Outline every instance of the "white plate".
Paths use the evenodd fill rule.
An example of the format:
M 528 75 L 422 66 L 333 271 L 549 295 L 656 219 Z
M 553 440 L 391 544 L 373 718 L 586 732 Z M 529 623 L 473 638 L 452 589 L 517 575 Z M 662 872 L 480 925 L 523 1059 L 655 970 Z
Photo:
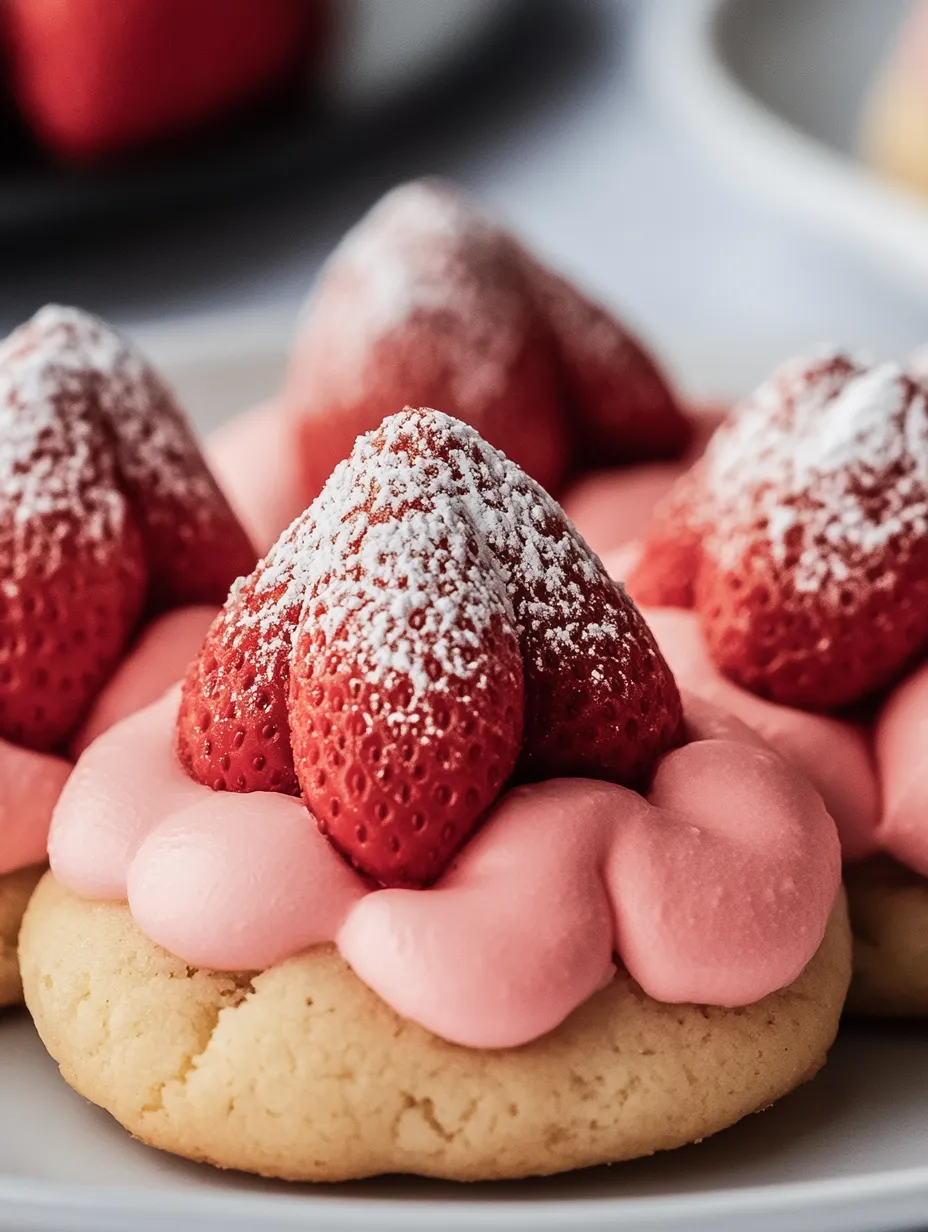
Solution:
M 0 1229 L 18 1232 L 282 1232 L 287 1229 L 399 1232 L 441 1228 L 487 1232 L 526 1230 L 746 1232 L 879 1232 L 928 1224 L 928 1036 L 923 1026 L 847 1029 L 821 1077 L 772 1109 L 698 1146 L 642 1162 L 542 1181 L 464 1187 L 402 1179 L 317 1188 L 275 1185 L 174 1160 L 137 1144 L 102 1112 L 86 1104 L 63 1084 L 23 1014 L 0 1016 Z M 236 317 L 144 332 L 143 342 L 190 401 L 202 426 L 211 424 L 277 387 L 290 321 Z
M 866 87 L 903 15 L 903 0 L 648 0 L 642 57 L 649 83 L 670 113 L 712 154 L 727 173 L 769 206 L 788 212 L 833 242 L 838 242 L 924 300 L 928 300 L 928 202 L 871 173 L 856 157 L 856 127 Z

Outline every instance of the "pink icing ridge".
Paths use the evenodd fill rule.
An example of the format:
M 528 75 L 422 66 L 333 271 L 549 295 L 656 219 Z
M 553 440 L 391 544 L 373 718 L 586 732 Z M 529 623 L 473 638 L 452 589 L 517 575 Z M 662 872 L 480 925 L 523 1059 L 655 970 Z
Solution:
M 216 609 L 199 606 L 179 609 L 154 619 L 143 631 L 108 684 L 103 688 L 81 730 L 71 744 L 76 756 L 102 731 L 157 698 L 179 678 L 187 664 L 197 652 Z M 63 757 L 36 752 L 0 740 L 0 874 L 45 862 L 50 821 L 55 804 L 73 768 Z
M 71 744 L 72 756 L 77 757 L 103 732 L 123 718 L 156 700 L 182 677 L 188 665 L 198 654 L 218 609 L 212 606 L 193 605 L 165 613 L 152 621 L 142 630 L 113 677 L 101 691 L 83 724 Z
M 928 746 L 928 663 L 925 663 L 895 689 L 885 703 L 877 719 L 875 734 L 876 756 L 883 790 L 884 802 L 878 837 L 881 848 L 921 875 L 928 877 L 928 758 L 925 751 Z
M 243 412 L 213 432 L 207 442 L 207 455 L 212 471 L 260 554 L 265 556 L 284 530 L 303 512 L 313 495 L 300 469 L 292 417 L 275 401 L 269 401 Z
M 70 764 L 62 758 L 26 749 L 0 740 L 0 875 L 43 862 L 46 857 L 46 841 L 53 808 L 71 770 Z
M 177 692 L 110 730 L 83 755 L 63 793 L 53 820 L 49 857 L 56 876 L 77 893 L 96 898 L 127 898 L 136 923 L 153 939 L 191 965 L 222 969 L 262 970 L 320 941 L 333 940 L 358 975 L 398 1012 L 451 1041 L 481 1049 L 519 1045 L 548 1032 L 612 976 L 614 951 L 646 992 L 665 1001 L 738 1005 L 750 1003 L 794 980 L 818 948 L 840 880 L 840 854 L 834 827 L 814 789 L 744 725 L 696 698 L 686 704 L 693 742 L 664 758 L 648 799 L 611 784 L 577 779 L 554 780 L 515 789 L 503 797 L 442 879 L 428 891 L 374 890 L 347 866 L 315 829 L 300 800 L 267 793 L 215 793 L 187 778 L 172 752 Z
M 809 713 L 762 699 L 726 679 L 715 666 L 706 650 L 696 613 L 677 609 L 644 609 L 643 613 L 680 687 L 731 713 L 759 733 L 769 745 L 804 772 L 822 796 L 838 828 L 845 858 L 858 859 L 873 854 L 880 846 L 877 834 L 880 817 L 880 793 L 870 736 L 865 726 L 827 716 Z

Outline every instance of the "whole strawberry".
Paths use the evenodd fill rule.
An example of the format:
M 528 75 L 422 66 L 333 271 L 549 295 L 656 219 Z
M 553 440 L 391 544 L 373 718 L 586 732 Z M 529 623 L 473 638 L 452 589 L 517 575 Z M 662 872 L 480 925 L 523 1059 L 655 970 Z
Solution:
M 680 456 L 689 441 L 690 427 L 658 366 L 631 334 L 606 310 L 549 269 L 452 185 L 429 178 L 394 187 L 345 237 L 333 253 L 307 303 L 280 404 L 295 426 L 305 492 L 313 498 L 359 434 L 373 429 L 402 402 L 440 406 L 472 426 L 549 491 L 559 492 L 571 468 Z
M 645 786 L 657 761 L 679 738 L 682 711 L 673 679 L 640 617 L 545 492 L 469 427 L 436 411 L 405 411 L 358 441 L 350 459 L 337 467 L 320 496 L 228 603 L 184 684 L 176 744 L 182 762 L 197 779 L 214 787 L 299 789 L 323 831 L 348 858 L 383 884 L 427 884 L 440 874 L 510 778 L 584 774 Z
M 686 556 L 695 607 L 700 615 L 708 648 L 719 668 L 748 689 L 779 702 L 815 710 L 827 710 L 858 702 L 893 681 L 928 643 L 928 410 L 925 387 L 892 363 L 869 367 L 837 352 L 787 365 L 740 407 L 713 440 L 699 472 L 690 477 L 693 517 L 701 531 L 699 545 Z M 675 577 L 654 546 L 676 542 L 678 563 L 687 540 L 685 519 L 676 530 L 667 522 L 653 535 L 630 582 L 637 597 L 650 601 L 661 587 L 679 585 L 684 569 Z M 665 562 L 675 558 L 664 548 Z
M 241 529 L 209 475 L 189 428 L 166 388 L 129 344 L 97 319 L 72 309 L 46 308 L 0 345 L 0 737 L 35 749 L 52 749 L 67 738 L 117 664 L 146 609 L 219 599 L 240 569 L 250 567 L 254 556 Z

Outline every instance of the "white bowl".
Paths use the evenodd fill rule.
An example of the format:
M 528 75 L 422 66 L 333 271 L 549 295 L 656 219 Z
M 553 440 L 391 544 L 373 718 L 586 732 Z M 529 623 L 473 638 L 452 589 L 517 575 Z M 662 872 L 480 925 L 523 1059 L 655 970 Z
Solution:
M 856 129 L 867 86 L 904 14 L 903 0 L 651 0 L 645 10 L 642 63 L 651 88 L 667 110 L 743 188 L 776 209 L 786 212 L 894 279 L 899 285 L 928 303 L 928 202 L 872 173 L 856 156 Z

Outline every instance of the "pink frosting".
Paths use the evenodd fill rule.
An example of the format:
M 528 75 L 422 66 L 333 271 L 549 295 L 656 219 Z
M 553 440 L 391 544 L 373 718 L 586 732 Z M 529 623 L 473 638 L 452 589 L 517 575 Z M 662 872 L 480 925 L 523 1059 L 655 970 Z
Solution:
M 192 607 L 165 614 L 148 625 L 96 701 L 80 732 L 72 743 L 73 754 L 78 755 L 100 732 L 157 698 L 181 676 L 187 664 L 197 652 L 215 613 L 215 608 Z M 34 752 L 0 740 L 0 874 L 45 861 L 50 820 L 57 800 L 71 771 L 71 763 L 58 756 Z
M 121 719 L 155 701 L 173 684 L 181 679 L 187 667 L 199 652 L 209 628 L 216 615 L 216 607 L 190 606 L 166 613 L 150 622 L 142 631 L 115 674 L 98 696 L 83 725 L 72 742 L 71 752 L 76 758 L 99 735 Z
M 43 862 L 46 857 L 46 842 L 52 811 L 71 770 L 70 763 L 59 757 L 32 751 L 0 740 L 0 875 Z
M 837 835 L 817 792 L 743 724 L 694 698 L 686 706 L 693 742 L 664 758 L 648 798 L 614 785 L 584 780 L 554 780 L 509 791 L 437 885 L 425 891 L 373 890 L 322 839 L 300 801 L 278 795 L 215 793 L 187 778 L 172 754 L 176 693 L 112 729 L 83 754 L 61 797 L 50 834 L 50 859 L 57 878 L 87 897 L 127 898 L 134 918 L 148 935 L 191 965 L 222 969 L 263 969 L 317 942 L 334 941 L 359 976 L 400 1013 L 452 1042 L 487 1048 L 520 1045 L 549 1031 L 612 976 L 616 952 L 645 991 L 664 1001 L 748 1004 L 795 979 L 820 944 L 841 874 Z
M 676 609 L 645 609 L 643 614 L 680 686 L 733 714 L 760 734 L 771 747 L 803 770 L 820 793 L 837 825 L 846 859 L 858 859 L 871 854 L 879 848 L 877 833 L 880 816 L 880 791 L 869 734 L 865 726 L 826 716 L 813 714 L 764 700 L 732 683 L 719 672 L 707 653 L 696 613 Z
M 715 404 L 704 404 L 690 408 L 695 437 L 686 457 L 678 461 L 642 464 L 592 472 L 581 476 L 566 492 L 561 502 L 565 511 L 594 551 L 601 556 L 641 537 L 650 525 L 655 505 L 667 494 L 676 480 L 702 453 L 725 414 L 725 408 Z
M 207 444 L 207 455 L 212 471 L 260 554 L 264 556 L 281 534 L 308 504 L 307 486 L 299 466 L 293 431 L 293 418 L 275 402 L 267 402 L 242 413 L 213 433 Z
M 878 717 L 875 732 L 876 755 L 883 791 L 884 805 L 878 836 L 880 846 L 902 863 L 928 878 L 928 711 L 928 662 L 906 680 L 889 696 Z

